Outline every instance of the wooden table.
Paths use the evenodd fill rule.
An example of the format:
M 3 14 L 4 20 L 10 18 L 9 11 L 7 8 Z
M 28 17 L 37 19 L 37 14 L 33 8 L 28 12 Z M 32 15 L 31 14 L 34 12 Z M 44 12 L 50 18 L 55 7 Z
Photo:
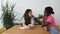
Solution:
M 14 26 L 1 34 L 49 34 L 45 29 L 39 26 L 36 26 L 35 28 L 27 30 L 23 30 L 19 29 L 21 27 L 17 25 Z

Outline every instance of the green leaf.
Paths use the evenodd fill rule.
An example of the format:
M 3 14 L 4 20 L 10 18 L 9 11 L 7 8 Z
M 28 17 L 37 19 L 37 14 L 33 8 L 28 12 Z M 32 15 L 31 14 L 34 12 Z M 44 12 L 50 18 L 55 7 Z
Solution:
M 6 2 L 5 6 L 2 6 L 2 9 L 3 13 L 1 17 L 2 17 L 3 21 L 4 27 L 8 28 L 7 29 L 14 25 L 13 19 L 14 20 L 15 19 L 14 12 L 15 3 L 14 5 L 13 3 L 11 7 L 10 7 L 8 2 Z M 10 11 L 10 9 L 11 9 L 11 10 Z

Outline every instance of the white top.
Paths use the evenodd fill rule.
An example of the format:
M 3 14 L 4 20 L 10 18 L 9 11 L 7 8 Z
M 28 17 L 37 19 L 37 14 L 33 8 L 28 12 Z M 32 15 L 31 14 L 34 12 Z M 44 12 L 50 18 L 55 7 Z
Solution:
M 31 24 L 34 24 L 34 17 L 32 17 L 31 20 Z M 23 17 L 21 22 L 24 23 L 25 23 L 25 21 L 24 17 Z

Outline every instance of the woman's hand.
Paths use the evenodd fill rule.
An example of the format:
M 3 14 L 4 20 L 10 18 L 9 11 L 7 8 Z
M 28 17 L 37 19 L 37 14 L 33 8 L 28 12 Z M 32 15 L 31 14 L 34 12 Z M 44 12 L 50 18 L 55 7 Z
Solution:
M 27 25 L 24 23 L 23 22 L 23 27 L 25 27 L 25 29 L 30 29 L 34 27 L 34 24 L 31 24 Z
M 30 29 L 34 27 L 34 25 L 33 24 L 29 24 L 28 26 Z

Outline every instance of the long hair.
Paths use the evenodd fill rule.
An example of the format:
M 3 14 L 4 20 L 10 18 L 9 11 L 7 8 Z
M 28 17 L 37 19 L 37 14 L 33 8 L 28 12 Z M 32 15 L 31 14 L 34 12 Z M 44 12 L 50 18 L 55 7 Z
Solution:
M 25 14 L 23 16 L 25 20 L 25 24 L 27 25 L 31 23 L 31 17 L 28 16 L 29 12 L 33 10 L 30 9 L 27 9 L 25 12 Z

